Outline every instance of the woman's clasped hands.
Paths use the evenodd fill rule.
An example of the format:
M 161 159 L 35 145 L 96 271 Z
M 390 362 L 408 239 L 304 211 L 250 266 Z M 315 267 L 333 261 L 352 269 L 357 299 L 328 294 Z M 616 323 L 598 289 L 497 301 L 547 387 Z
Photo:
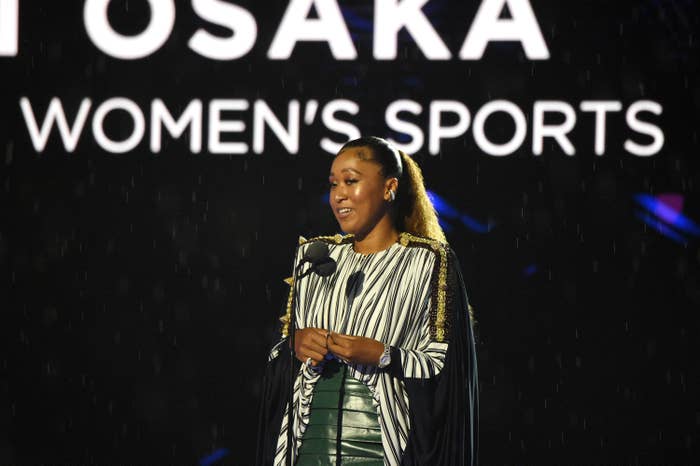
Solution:
M 295 337 L 295 353 L 298 360 L 316 367 L 329 353 L 346 362 L 365 365 L 377 365 L 384 350 L 384 345 L 379 341 L 361 336 L 347 335 L 337 333 L 314 327 L 309 327 L 296 330 Z

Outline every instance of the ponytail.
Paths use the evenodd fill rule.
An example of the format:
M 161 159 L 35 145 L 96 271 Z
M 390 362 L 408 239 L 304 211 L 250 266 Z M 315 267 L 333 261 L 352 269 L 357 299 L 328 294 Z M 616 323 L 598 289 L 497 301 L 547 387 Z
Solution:
M 439 224 L 437 214 L 426 192 L 422 172 L 416 162 L 403 151 L 399 151 L 403 167 L 403 173 L 400 179 L 396 197 L 395 214 L 394 220 L 399 229 L 417 236 L 425 237 L 442 242 L 446 242 L 445 234 Z

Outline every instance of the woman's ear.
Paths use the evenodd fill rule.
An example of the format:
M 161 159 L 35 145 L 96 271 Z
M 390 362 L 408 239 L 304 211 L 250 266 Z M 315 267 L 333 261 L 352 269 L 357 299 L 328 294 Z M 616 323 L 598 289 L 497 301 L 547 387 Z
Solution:
M 396 196 L 398 187 L 398 180 L 395 176 L 387 179 L 385 183 L 385 199 L 389 201 L 393 202 Z

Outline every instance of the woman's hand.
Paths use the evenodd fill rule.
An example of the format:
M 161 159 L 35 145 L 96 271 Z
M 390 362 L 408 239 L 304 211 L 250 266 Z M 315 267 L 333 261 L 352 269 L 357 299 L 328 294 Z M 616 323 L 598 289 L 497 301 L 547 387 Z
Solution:
M 310 365 L 315 366 L 323 360 L 328 351 L 326 344 L 326 339 L 327 331 L 319 328 L 307 327 L 307 328 L 295 330 L 295 352 L 296 358 L 305 363 L 309 357 L 312 361 Z
M 346 335 L 330 332 L 327 342 L 327 347 L 330 352 L 342 359 L 357 364 L 376 366 L 384 350 L 384 344 L 376 340 L 360 336 Z

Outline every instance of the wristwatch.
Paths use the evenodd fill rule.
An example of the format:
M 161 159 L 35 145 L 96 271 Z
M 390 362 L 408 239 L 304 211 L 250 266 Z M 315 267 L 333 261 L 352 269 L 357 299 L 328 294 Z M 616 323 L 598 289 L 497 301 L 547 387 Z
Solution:
M 391 348 L 389 345 L 385 344 L 384 346 L 384 350 L 382 354 L 379 359 L 379 362 L 377 366 L 379 368 L 384 368 L 388 366 L 391 362 Z

